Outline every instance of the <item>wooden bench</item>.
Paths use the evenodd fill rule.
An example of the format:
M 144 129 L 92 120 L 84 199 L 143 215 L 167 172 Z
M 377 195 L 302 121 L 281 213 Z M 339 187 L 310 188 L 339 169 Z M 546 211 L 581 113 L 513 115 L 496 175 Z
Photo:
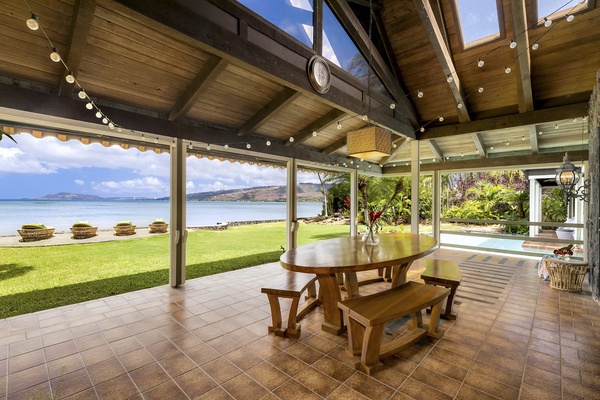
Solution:
M 457 318 L 457 314 L 452 314 L 452 309 L 455 293 L 462 279 L 460 268 L 456 262 L 450 260 L 432 259 L 426 259 L 426 268 L 421 277 L 426 284 L 445 287 L 450 289 L 450 293 L 447 300 L 444 313 L 442 313 L 441 318 L 449 320 L 454 320 Z
M 270 306 L 272 319 L 272 326 L 267 327 L 269 332 L 274 332 L 275 335 L 299 338 L 301 333 L 301 326 L 296 321 L 302 318 L 313 308 L 321 303 L 317 296 L 315 281 L 317 280 L 316 275 L 289 271 L 287 271 L 283 276 L 268 287 L 262 287 L 261 292 L 267 294 Z M 287 320 L 287 325 L 284 329 L 282 325 L 282 317 L 280 303 L 280 298 L 287 298 L 292 299 Z M 304 301 L 300 307 L 300 299 L 301 295 L 304 291 L 308 291 Z
M 433 286 L 415 282 L 408 282 L 399 286 L 371 295 L 349 299 L 338 303 L 339 308 L 343 311 L 345 324 L 348 328 L 348 351 L 353 359 L 356 368 L 370 375 L 384 367 L 380 360 L 404 349 L 419 341 L 422 337 L 427 336 L 438 339 L 442 337 L 443 331 L 438 329 L 440 311 L 443 300 L 448 296 L 450 290 L 445 288 Z M 413 323 L 409 325 L 409 332 L 388 343 L 382 345 L 385 323 L 410 315 Z M 432 312 L 427 330 L 423 327 L 421 310 L 432 305 Z

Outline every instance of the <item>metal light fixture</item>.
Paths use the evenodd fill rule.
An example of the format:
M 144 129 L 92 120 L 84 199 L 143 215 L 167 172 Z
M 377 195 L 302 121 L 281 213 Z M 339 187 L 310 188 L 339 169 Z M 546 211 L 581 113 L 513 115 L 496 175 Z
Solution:
M 564 191 L 565 201 L 568 205 L 571 199 L 580 199 L 588 203 L 590 194 L 589 181 L 586 180 L 583 185 L 576 187 L 581 178 L 580 168 L 571 163 L 568 157 L 568 153 L 565 153 L 562 164 L 557 171 L 555 178 L 557 185 Z

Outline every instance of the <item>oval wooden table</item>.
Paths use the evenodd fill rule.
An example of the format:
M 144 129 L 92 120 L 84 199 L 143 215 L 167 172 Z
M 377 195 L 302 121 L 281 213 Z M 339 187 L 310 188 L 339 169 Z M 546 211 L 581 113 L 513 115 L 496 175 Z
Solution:
M 316 274 L 319 282 L 324 314 L 323 330 L 338 335 L 345 331 L 342 313 L 337 304 L 341 299 L 341 293 L 336 276 L 337 273 L 344 273 L 352 280 L 351 286 L 359 287 L 356 283 L 356 272 L 377 269 L 387 267 L 393 267 L 392 287 L 396 286 L 405 282 L 407 272 L 413 261 L 433 252 L 437 246 L 436 240 L 430 236 L 406 233 L 391 233 L 380 235 L 380 243 L 375 246 L 366 246 L 359 236 L 349 236 L 310 243 L 285 252 L 280 256 L 280 262 L 283 268 L 292 271 Z M 349 290 L 348 296 L 354 295 L 353 290 Z

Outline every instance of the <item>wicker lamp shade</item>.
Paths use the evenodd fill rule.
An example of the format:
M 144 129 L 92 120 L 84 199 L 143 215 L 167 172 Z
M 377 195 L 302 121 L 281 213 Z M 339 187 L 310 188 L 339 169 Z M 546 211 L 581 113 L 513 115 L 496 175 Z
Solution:
M 348 132 L 347 137 L 347 150 L 349 156 L 365 159 L 379 158 L 390 155 L 392 147 L 391 132 L 378 126 L 369 126 L 369 127 L 358 130 Z

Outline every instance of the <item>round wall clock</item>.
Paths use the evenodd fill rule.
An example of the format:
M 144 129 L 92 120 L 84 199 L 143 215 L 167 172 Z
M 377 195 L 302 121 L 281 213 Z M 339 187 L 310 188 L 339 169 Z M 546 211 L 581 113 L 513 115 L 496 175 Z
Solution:
M 326 93 L 329 89 L 331 85 L 331 74 L 329 66 L 326 60 L 322 56 L 316 55 L 309 59 L 307 69 L 309 80 L 314 89 L 319 93 L 322 94 Z

